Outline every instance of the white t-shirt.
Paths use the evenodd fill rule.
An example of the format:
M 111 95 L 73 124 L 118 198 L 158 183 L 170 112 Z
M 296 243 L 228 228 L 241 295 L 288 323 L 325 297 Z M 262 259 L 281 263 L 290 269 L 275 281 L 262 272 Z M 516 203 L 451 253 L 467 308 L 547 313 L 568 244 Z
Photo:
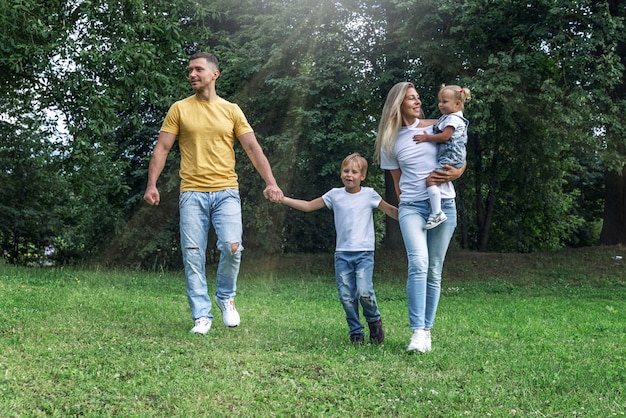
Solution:
M 367 187 L 362 187 L 358 193 L 348 193 L 345 188 L 333 188 L 322 196 L 325 204 L 328 208 L 334 211 L 334 220 L 336 232 L 336 251 L 375 251 L 375 238 L 373 216 L 373 210 L 379 206 L 382 198 L 373 188 Z
M 400 202 L 416 202 L 430 199 L 426 190 L 426 179 L 431 172 L 439 167 L 437 159 L 437 144 L 432 142 L 414 143 L 413 135 L 424 132 L 433 134 L 432 125 L 418 129 L 419 119 L 413 125 L 400 128 L 395 142 L 389 155 L 383 146 L 381 153 L 381 168 L 387 170 L 400 169 L 402 173 L 400 179 Z M 442 199 L 456 198 L 453 182 L 448 182 L 439 186 Z

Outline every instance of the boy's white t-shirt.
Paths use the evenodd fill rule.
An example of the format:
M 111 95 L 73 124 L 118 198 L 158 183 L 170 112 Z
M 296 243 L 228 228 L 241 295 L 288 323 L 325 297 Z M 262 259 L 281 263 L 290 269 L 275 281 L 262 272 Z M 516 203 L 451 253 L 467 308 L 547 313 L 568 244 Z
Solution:
M 425 181 L 431 172 L 439 167 L 437 156 L 437 143 L 428 142 L 416 143 L 413 139 L 414 135 L 425 132 L 429 134 L 433 134 L 432 126 L 418 128 L 419 119 L 413 125 L 401 127 L 390 153 L 384 147 L 381 151 L 381 168 L 387 170 L 400 169 L 402 173 L 400 179 L 400 202 L 417 202 L 429 199 Z M 452 181 L 439 185 L 442 199 L 456 198 L 455 190 Z
M 361 187 L 360 191 L 356 193 L 348 193 L 344 187 L 332 189 L 323 195 L 322 198 L 326 206 L 334 212 L 334 220 L 336 232 L 336 247 L 335 251 L 375 251 L 375 238 L 373 216 L 373 210 L 379 206 L 382 198 L 373 188 L 367 187 Z

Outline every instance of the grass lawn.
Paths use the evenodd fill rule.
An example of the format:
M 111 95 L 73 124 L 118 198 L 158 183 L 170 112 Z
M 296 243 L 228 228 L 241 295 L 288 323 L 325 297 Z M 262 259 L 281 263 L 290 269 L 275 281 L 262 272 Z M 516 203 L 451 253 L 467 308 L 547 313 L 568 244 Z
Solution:
M 538 254 L 480 254 L 454 250 L 448 255 L 439 312 L 433 334 L 433 352 L 409 355 L 405 352 L 411 333 L 408 326 L 405 286 L 406 261 L 403 255 L 377 252 L 375 287 L 387 337 L 383 344 L 354 347 L 348 342 L 347 327 L 336 293 L 331 254 L 255 260 L 252 254 L 245 254 L 236 302 L 243 321 L 238 328 L 226 328 L 216 307 L 213 327 L 207 336 L 188 334 L 192 325 L 181 272 L 161 273 L 65 268 L 21 268 L 0 264 L 0 417 L 86 416 L 331 417 L 566 416 L 605 417 L 626 415 L 626 261 L 611 258 L 616 255 L 626 256 L 626 247 L 589 248 Z M 209 276 L 210 290 L 214 291 L 214 278 Z

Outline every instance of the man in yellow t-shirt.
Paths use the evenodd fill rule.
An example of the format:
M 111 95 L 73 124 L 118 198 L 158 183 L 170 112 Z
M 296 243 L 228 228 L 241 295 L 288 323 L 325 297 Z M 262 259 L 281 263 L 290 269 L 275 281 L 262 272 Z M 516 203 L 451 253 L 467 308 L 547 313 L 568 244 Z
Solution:
M 201 52 L 191 56 L 189 61 L 188 76 L 195 95 L 174 103 L 168 112 L 161 128 L 149 165 L 148 182 L 143 199 L 151 205 L 159 205 L 160 197 L 156 184 L 165 164 L 167 156 L 177 137 L 181 154 L 180 173 L 181 180 L 179 201 L 181 245 L 185 270 L 187 296 L 195 323 L 191 333 L 206 334 L 210 329 L 213 318 L 205 271 L 208 230 L 212 223 L 217 235 L 217 246 L 221 253 L 217 272 L 215 301 L 221 311 L 224 324 L 231 327 L 239 326 L 240 318 L 234 304 L 237 278 L 243 249 L 242 236 L 241 204 L 235 167 L 235 138 L 239 141 L 255 168 L 267 184 L 263 195 L 274 203 L 283 199 L 283 193 L 277 184 L 268 161 L 240 107 L 223 99 L 216 94 L 215 83 L 220 74 L 217 58 L 212 54 Z

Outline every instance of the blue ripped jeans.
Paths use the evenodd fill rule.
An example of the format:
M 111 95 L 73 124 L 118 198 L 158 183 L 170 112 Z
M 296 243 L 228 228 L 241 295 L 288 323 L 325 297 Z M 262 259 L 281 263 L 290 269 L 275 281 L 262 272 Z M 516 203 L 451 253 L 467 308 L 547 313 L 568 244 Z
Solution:
M 336 251 L 334 256 L 336 281 L 339 298 L 343 306 L 349 328 L 349 335 L 363 334 L 364 327 L 359 318 L 359 303 L 362 307 L 364 316 L 367 322 L 373 322 L 379 320 L 380 316 L 373 287 L 374 251 Z
M 206 276 L 206 252 L 210 223 L 214 227 L 217 237 L 217 247 L 221 253 L 217 270 L 216 295 L 218 299 L 229 299 L 234 297 L 236 293 L 236 284 L 241 260 L 243 227 L 242 226 L 241 203 L 238 189 L 227 189 L 222 191 L 212 192 L 199 192 L 189 191 L 180 193 L 179 201 L 180 221 L 180 237 L 185 273 L 187 297 L 191 309 L 192 319 L 204 317 L 213 318 L 210 313 L 212 305 L 208 292 Z
M 429 200 L 399 204 L 399 222 L 406 250 L 408 261 L 407 296 L 410 328 L 414 330 L 432 328 L 434 322 L 440 296 L 442 268 L 448 247 L 457 223 L 455 199 L 442 199 L 442 210 L 447 216 L 447 220 L 437 227 L 425 231 L 423 227 L 431 210 Z

